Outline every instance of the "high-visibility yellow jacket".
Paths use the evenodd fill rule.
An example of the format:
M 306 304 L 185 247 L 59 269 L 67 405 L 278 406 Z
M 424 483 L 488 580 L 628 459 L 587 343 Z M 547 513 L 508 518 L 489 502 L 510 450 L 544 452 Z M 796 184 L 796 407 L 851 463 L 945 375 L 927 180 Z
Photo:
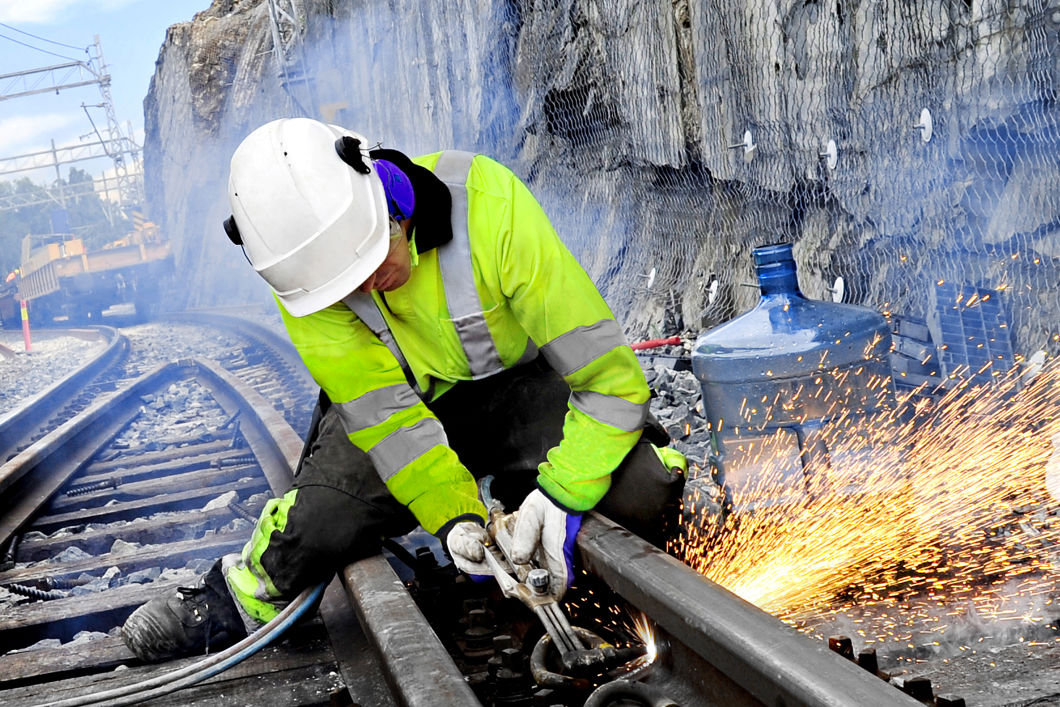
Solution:
M 407 283 L 384 296 L 372 292 L 373 311 L 360 318 L 346 300 L 299 319 L 281 309 L 289 335 L 311 374 L 338 409 L 352 444 L 367 452 L 391 493 L 411 510 L 426 531 L 434 533 L 456 520 L 485 517 L 474 479 L 447 444 L 441 424 L 422 401 L 442 395 L 454 384 L 512 367 L 540 352 L 572 388 L 561 442 L 539 466 L 538 486 L 556 501 L 572 511 L 590 510 L 609 489 L 610 474 L 639 439 L 650 392 L 638 362 L 610 310 L 585 272 L 560 240 L 533 195 L 509 169 L 486 157 L 445 151 L 413 160 L 443 179 L 438 160 L 467 157 L 459 178 L 449 184 L 453 193 L 454 235 L 452 243 L 421 253 Z M 477 310 L 470 317 L 452 316 L 448 296 L 454 274 L 442 272 L 447 256 L 439 251 L 460 246 L 469 242 Z M 453 321 L 478 320 L 478 345 L 461 338 Z M 387 334 L 366 320 L 380 312 L 392 339 L 388 349 Z M 493 365 L 484 364 L 478 352 L 482 343 L 493 351 Z M 408 378 L 395 351 L 407 361 Z

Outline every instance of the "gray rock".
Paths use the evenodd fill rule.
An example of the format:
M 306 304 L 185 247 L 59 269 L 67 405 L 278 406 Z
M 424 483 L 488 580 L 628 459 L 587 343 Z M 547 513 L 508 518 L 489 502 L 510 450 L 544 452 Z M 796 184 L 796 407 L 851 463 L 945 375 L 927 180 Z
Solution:
M 142 547 L 140 543 L 131 543 L 120 538 L 115 540 L 110 549 L 110 554 L 115 555 L 122 555 L 134 553 Z
M 214 560 L 202 559 L 192 559 L 185 565 L 184 569 L 189 570 L 197 574 L 202 574 L 208 571 L 214 563 Z
M 87 583 L 76 586 L 69 590 L 69 597 L 85 596 L 101 592 L 110 588 L 111 584 L 109 580 L 97 578 Z
M 125 580 L 126 584 L 144 584 L 152 582 L 160 577 L 162 570 L 160 567 L 151 567 L 128 574 Z
M 698 380 L 691 374 L 678 374 L 674 381 L 673 385 L 675 392 L 689 399 L 694 399 L 698 400 L 701 394 L 701 391 Z
M 70 546 L 51 558 L 52 562 L 70 562 L 90 559 L 93 556 L 75 546 Z
M 62 643 L 59 639 L 50 638 L 48 639 L 44 639 L 24 648 L 9 651 L 9 653 L 22 653 L 36 650 L 61 647 Z
M 249 531 L 253 528 L 253 524 L 248 521 L 241 518 L 237 518 L 223 526 L 221 530 L 226 533 L 233 532 Z
M 107 638 L 109 634 L 96 631 L 81 631 L 74 635 L 71 644 L 80 644 L 102 639 Z
M 203 507 L 203 511 L 208 511 L 216 509 L 225 508 L 230 503 L 237 500 L 239 496 L 235 490 L 229 491 L 211 500 Z

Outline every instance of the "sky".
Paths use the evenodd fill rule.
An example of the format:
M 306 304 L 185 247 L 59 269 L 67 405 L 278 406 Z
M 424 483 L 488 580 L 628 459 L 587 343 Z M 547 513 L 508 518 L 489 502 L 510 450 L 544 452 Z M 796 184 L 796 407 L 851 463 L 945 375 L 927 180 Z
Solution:
M 94 35 L 99 35 L 107 71 L 111 77 L 111 94 L 122 132 L 128 135 L 128 123 L 138 144 L 143 144 L 143 103 L 168 26 L 191 20 L 195 13 L 209 8 L 212 0 L 0 0 L 0 75 L 66 63 L 72 60 L 89 61 L 85 48 L 94 44 Z M 88 143 L 97 140 L 81 103 L 88 104 L 92 119 L 102 132 L 107 124 L 104 109 L 90 107 L 102 101 L 98 85 L 87 86 L 0 101 L 0 160 L 50 148 L 53 138 L 57 146 L 76 144 L 88 133 Z M 0 176 L 0 180 L 27 177 L 40 184 L 54 180 L 53 169 Z M 73 164 L 97 176 L 113 164 L 107 159 Z M 0 78 L 0 97 L 23 90 L 23 84 Z M 69 164 L 61 168 L 64 177 L 68 176 Z

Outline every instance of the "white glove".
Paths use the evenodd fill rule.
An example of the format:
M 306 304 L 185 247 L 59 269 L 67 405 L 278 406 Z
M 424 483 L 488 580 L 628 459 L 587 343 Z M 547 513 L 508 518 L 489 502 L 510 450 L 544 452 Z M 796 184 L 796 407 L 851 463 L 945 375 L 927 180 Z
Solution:
M 492 575 L 491 569 L 485 561 L 485 551 L 484 544 L 489 541 L 489 536 L 486 530 L 479 524 L 467 520 L 454 525 L 447 535 L 446 540 L 447 549 L 458 569 L 470 575 Z
M 538 489 L 534 489 L 526 498 L 517 512 L 510 549 L 512 560 L 522 565 L 533 559 L 550 574 L 551 590 L 559 600 L 573 581 L 573 550 L 575 538 L 582 522 L 581 514 L 566 513 Z

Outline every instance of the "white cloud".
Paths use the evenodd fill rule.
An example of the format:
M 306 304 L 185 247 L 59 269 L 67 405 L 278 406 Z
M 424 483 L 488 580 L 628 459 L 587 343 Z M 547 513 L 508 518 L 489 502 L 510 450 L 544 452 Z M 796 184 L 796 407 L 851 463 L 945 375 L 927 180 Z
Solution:
M 109 12 L 139 1 L 140 0 L 0 0 L 0 23 L 49 24 L 87 6 L 92 12 Z
M 9 157 L 50 148 L 50 139 L 54 137 L 67 139 L 75 124 L 80 124 L 82 117 L 77 114 L 50 113 L 44 114 L 13 116 L 0 119 L 0 157 Z

